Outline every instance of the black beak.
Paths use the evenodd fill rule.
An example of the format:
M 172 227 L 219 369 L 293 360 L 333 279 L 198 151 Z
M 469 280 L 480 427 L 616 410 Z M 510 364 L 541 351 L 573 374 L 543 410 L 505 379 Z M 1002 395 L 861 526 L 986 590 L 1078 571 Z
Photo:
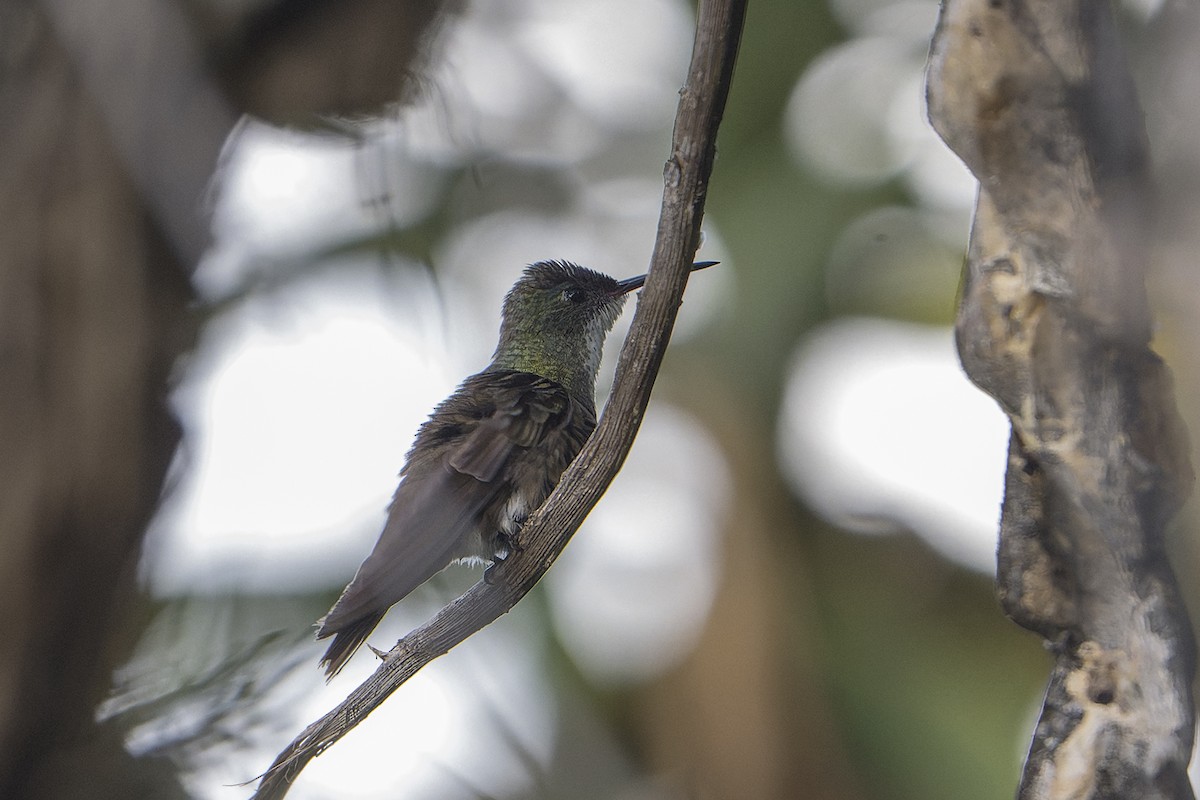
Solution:
M 618 294 L 624 294 L 642 287 L 644 285 L 647 275 L 643 274 L 638 276 L 619 281 L 617 282 Z M 716 261 L 705 261 L 693 263 L 691 271 L 696 271 L 710 267 L 720 263 Z

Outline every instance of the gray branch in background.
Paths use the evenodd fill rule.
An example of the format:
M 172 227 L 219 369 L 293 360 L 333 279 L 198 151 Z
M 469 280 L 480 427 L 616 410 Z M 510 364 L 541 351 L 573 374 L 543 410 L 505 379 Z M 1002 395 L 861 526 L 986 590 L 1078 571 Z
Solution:
M 998 557 L 998 592 L 1005 610 L 1015 621 L 1045 638 L 1056 656 L 1018 794 L 1022 800 L 1073 798 L 1192 798 L 1186 771 L 1193 740 L 1194 714 L 1190 690 L 1195 658 L 1190 624 L 1163 548 L 1164 528 L 1192 489 L 1186 432 L 1177 412 L 1169 372 L 1149 346 L 1151 327 L 1145 284 L 1152 202 L 1143 119 L 1107 3 L 1086 1 L 945 0 L 934 39 L 928 78 L 929 115 L 934 126 L 981 182 L 956 329 L 960 356 L 970 378 L 999 402 L 1013 424 Z
M 44 0 L 43 5 L 74 62 L 79 76 L 107 127 L 108 138 L 122 159 L 123 166 L 169 242 L 180 264 L 189 272 L 195 269 L 209 243 L 207 211 L 203 206 L 208 186 L 226 138 L 238 116 L 208 74 L 203 54 L 190 25 L 176 4 L 147 0 L 117 0 L 107 3 L 81 3 L 74 0 Z M 125 24 L 111 24 L 112 19 L 125 19 Z
M 549 568 L 620 469 L 640 425 L 669 339 L 698 243 L 707 185 L 715 155 L 715 143 L 731 80 L 745 12 L 745 0 L 705 0 L 700 4 L 696 37 L 687 81 L 681 91 L 670 157 L 665 167 L 663 204 L 649 275 L 619 359 L 613 391 L 595 432 L 544 505 L 530 517 L 522 532 L 523 549 L 496 567 L 492 585 L 481 581 L 425 624 L 403 637 L 389 652 L 374 674 L 354 690 L 341 704 L 305 730 L 283 750 L 259 783 L 256 800 L 285 797 L 298 772 L 312 759 L 340 739 L 421 668 L 513 608 Z

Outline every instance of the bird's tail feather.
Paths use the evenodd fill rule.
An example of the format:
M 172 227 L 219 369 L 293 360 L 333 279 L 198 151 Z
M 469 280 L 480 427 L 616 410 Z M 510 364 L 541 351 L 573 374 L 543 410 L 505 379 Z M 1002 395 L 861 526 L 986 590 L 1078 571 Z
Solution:
M 347 625 L 335 633 L 334 638 L 321 660 L 320 665 L 326 667 L 326 680 L 331 679 L 338 673 L 377 626 L 384 614 L 382 612 L 365 616 Z

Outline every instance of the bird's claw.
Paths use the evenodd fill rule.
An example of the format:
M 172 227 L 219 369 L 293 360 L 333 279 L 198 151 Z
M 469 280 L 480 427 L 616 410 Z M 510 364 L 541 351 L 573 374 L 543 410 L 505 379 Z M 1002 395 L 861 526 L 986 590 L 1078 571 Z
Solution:
M 518 554 L 524 551 L 524 547 L 520 540 L 520 535 L 521 529 L 519 528 L 512 532 L 502 532 L 498 534 L 498 540 L 504 553 L 504 559 L 514 553 Z
M 495 571 L 498 566 L 504 563 L 506 557 L 499 554 L 495 554 L 493 559 L 484 570 L 483 579 L 486 584 L 490 586 L 495 584 Z

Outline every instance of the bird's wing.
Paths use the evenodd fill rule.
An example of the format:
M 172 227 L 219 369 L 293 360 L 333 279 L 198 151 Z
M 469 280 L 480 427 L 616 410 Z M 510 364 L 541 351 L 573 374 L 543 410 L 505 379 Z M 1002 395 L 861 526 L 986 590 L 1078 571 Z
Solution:
M 538 444 L 550 429 L 559 428 L 569 420 L 570 402 L 564 389 L 551 381 L 533 376 L 537 380 L 529 381 L 523 377 L 529 373 L 513 373 L 502 391 L 496 393 L 496 401 L 489 416 L 482 419 L 451 454 L 449 464 L 455 471 L 471 476 L 484 483 L 491 483 L 496 479 L 516 447 L 531 448 Z
M 420 431 L 389 510 L 388 520 L 375 547 L 331 611 L 322 619 L 317 638 L 324 638 L 368 615 L 381 613 L 456 559 L 480 553 L 472 538 L 479 535 L 480 521 L 490 504 L 511 488 L 504 479 L 504 468 L 516 451 L 534 447 L 569 421 L 572 401 L 559 384 L 532 374 L 517 372 L 486 372 L 472 377 L 438 408 Z

